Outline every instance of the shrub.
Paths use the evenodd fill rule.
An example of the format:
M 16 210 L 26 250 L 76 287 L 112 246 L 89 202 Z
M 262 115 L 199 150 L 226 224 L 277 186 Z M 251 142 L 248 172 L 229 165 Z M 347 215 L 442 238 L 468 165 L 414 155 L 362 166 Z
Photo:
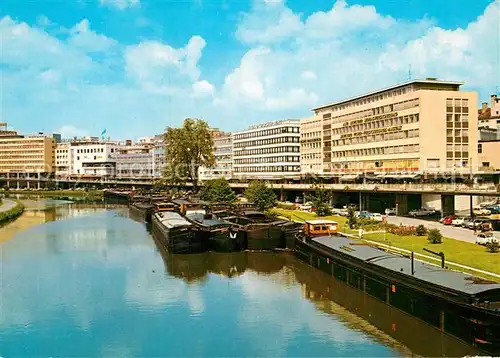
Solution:
M 438 244 L 442 243 L 442 235 L 438 229 L 430 229 L 427 236 L 427 240 L 432 244 Z
M 417 226 L 415 232 L 417 236 L 425 236 L 427 234 L 427 230 L 424 225 L 423 226 L 422 224 Z
M 225 178 L 217 178 L 219 179 L 210 180 L 204 183 L 204 185 L 201 190 L 200 195 L 202 199 L 211 202 L 217 202 L 232 203 L 236 201 L 236 196 L 234 192 Z
M 350 229 L 354 229 L 356 225 L 357 221 L 357 220 L 354 207 L 350 206 L 348 207 L 347 218 L 347 222 Z
M 387 225 L 386 227 L 388 232 L 389 232 L 395 235 L 402 236 L 411 236 L 416 234 L 416 229 L 414 226 L 392 225 Z
M 500 245 L 498 242 L 494 241 L 495 242 L 489 242 L 485 244 L 487 251 L 487 252 L 492 253 L 498 253 L 500 250 Z
M 332 210 L 328 204 L 322 203 L 323 204 L 319 204 L 315 209 L 316 209 L 316 214 L 319 216 L 326 216 L 331 215 L 332 211 Z
M 264 211 L 274 207 L 277 201 L 276 195 L 272 189 L 267 186 L 264 182 L 253 180 L 255 181 L 250 182 L 248 187 L 245 192 L 245 196 L 248 200 L 256 205 L 258 209 Z
M 3 212 L 0 213 L 0 226 L 5 224 L 15 219 L 22 214 L 24 210 L 24 206 L 22 203 L 18 202 L 16 206 L 13 208 L 7 211 Z

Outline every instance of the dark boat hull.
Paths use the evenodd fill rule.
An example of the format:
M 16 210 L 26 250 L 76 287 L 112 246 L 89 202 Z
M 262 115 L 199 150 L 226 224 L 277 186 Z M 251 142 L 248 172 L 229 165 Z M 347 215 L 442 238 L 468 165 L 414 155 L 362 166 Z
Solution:
M 153 209 L 153 207 L 139 207 L 132 204 L 129 208 L 129 210 L 131 217 L 139 221 L 148 222 L 146 223 L 151 223 L 152 219 Z
M 247 246 L 248 250 L 273 250 L 279 248 L 285 248 L 285 243 L 283 234 L 281 229 L 279 226 L 264 224 L 255 224 L 253 225 L 249 225 L 247 229 Z
M 416 287 L 409 282 L 399 281 L 383 273 L 374 271 L 362 262 L 347 259 L 336 253 L 316 243 L 296 240 L 296 256 L 335 278 L 385 303 L 417 318 L 464 342 L 490 354 L 496 355 L 500 354 L 500 312 L 484 310 L 473 306 L 457 303 L 435 295 L 428 289 Z M 393 283 L 397 281 L 397 288 Z
M 152 223 L 152 234 L 156 241 L 167 251 L 173 253 L 194 253 L 203 251 L 202 247 L 193 230 L 189 228 L 178 228 L 170 229 L 164 226 L 157 218 L 153 216 Z

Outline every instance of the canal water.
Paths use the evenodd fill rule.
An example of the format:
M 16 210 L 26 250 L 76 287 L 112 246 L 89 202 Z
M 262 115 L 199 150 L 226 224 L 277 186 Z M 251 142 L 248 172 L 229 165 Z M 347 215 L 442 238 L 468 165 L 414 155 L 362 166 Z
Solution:
M 127 208 L 97 204 L 76 204 L 66 201 L 43 201 L 29 203 L 30 209 L 17 221 L 0 230 L 1 279 L 0 312 L 0 357 L 30 356 L 104 356 L 108 357 L 199 356 L 372 356 L 444 355 L 461 356 L 474 353 L 472 349 L 420 322 L 332 279 L 321 272 L 297 260 L 290 254 L 256 253 L 173 255 L 159 252 L 145 225 L 129 219 Z

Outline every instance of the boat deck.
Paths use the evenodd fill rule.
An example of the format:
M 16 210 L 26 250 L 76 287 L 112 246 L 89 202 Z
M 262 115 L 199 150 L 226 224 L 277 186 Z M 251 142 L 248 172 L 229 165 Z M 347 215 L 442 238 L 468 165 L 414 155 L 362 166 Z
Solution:
M 369 245 L 353 245 L 356 241 L 344 237 L 335 236 L 331 237 L 318 237 L 311 240 L 330 249 L 353 257 L 383 268 L 402 274 L 449 289 L 461 292 L 470 295 L 478 295 L 495 290 L 500 291 L 500 284 L 494 283 L 476 283 L 472 280 L 472 276 L 464 273 L 448 270 L 429 264 L 418 261 L 414 261 L 414 274 L 411 273 L 411 260 L 410 258 L 387 252 Z

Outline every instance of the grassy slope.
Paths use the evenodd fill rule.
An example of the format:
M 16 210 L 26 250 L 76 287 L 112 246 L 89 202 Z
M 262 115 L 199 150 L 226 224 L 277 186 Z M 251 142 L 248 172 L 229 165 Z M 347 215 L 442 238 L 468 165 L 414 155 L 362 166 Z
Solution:
M 444 252 L 446 260 L 495 273 L 500 274 L 500 253 L 493 254 L 486 252 L 485 247 L 471 243 L 461 241 L 450 238 L 443 238 L 443 244 L 429 244 L 425 236 L 421 237 L 417 236 L 399 236 L 388 233 L 376 233 L 372 234 L 364 234 L 363 238 L 399 248 L 405 249 L 430 256 L 433 256 L 422 249 L 426 248 L 436 252 Z M 276 209 L 281 215 L 296 220 L 304 220 L 317 218 L 316 214 L 290 210 Z M 353 232 L 345 227 L 346 218 L 335 216 L 323 217 L 339 222 L 339 231 L 346 232 Z

